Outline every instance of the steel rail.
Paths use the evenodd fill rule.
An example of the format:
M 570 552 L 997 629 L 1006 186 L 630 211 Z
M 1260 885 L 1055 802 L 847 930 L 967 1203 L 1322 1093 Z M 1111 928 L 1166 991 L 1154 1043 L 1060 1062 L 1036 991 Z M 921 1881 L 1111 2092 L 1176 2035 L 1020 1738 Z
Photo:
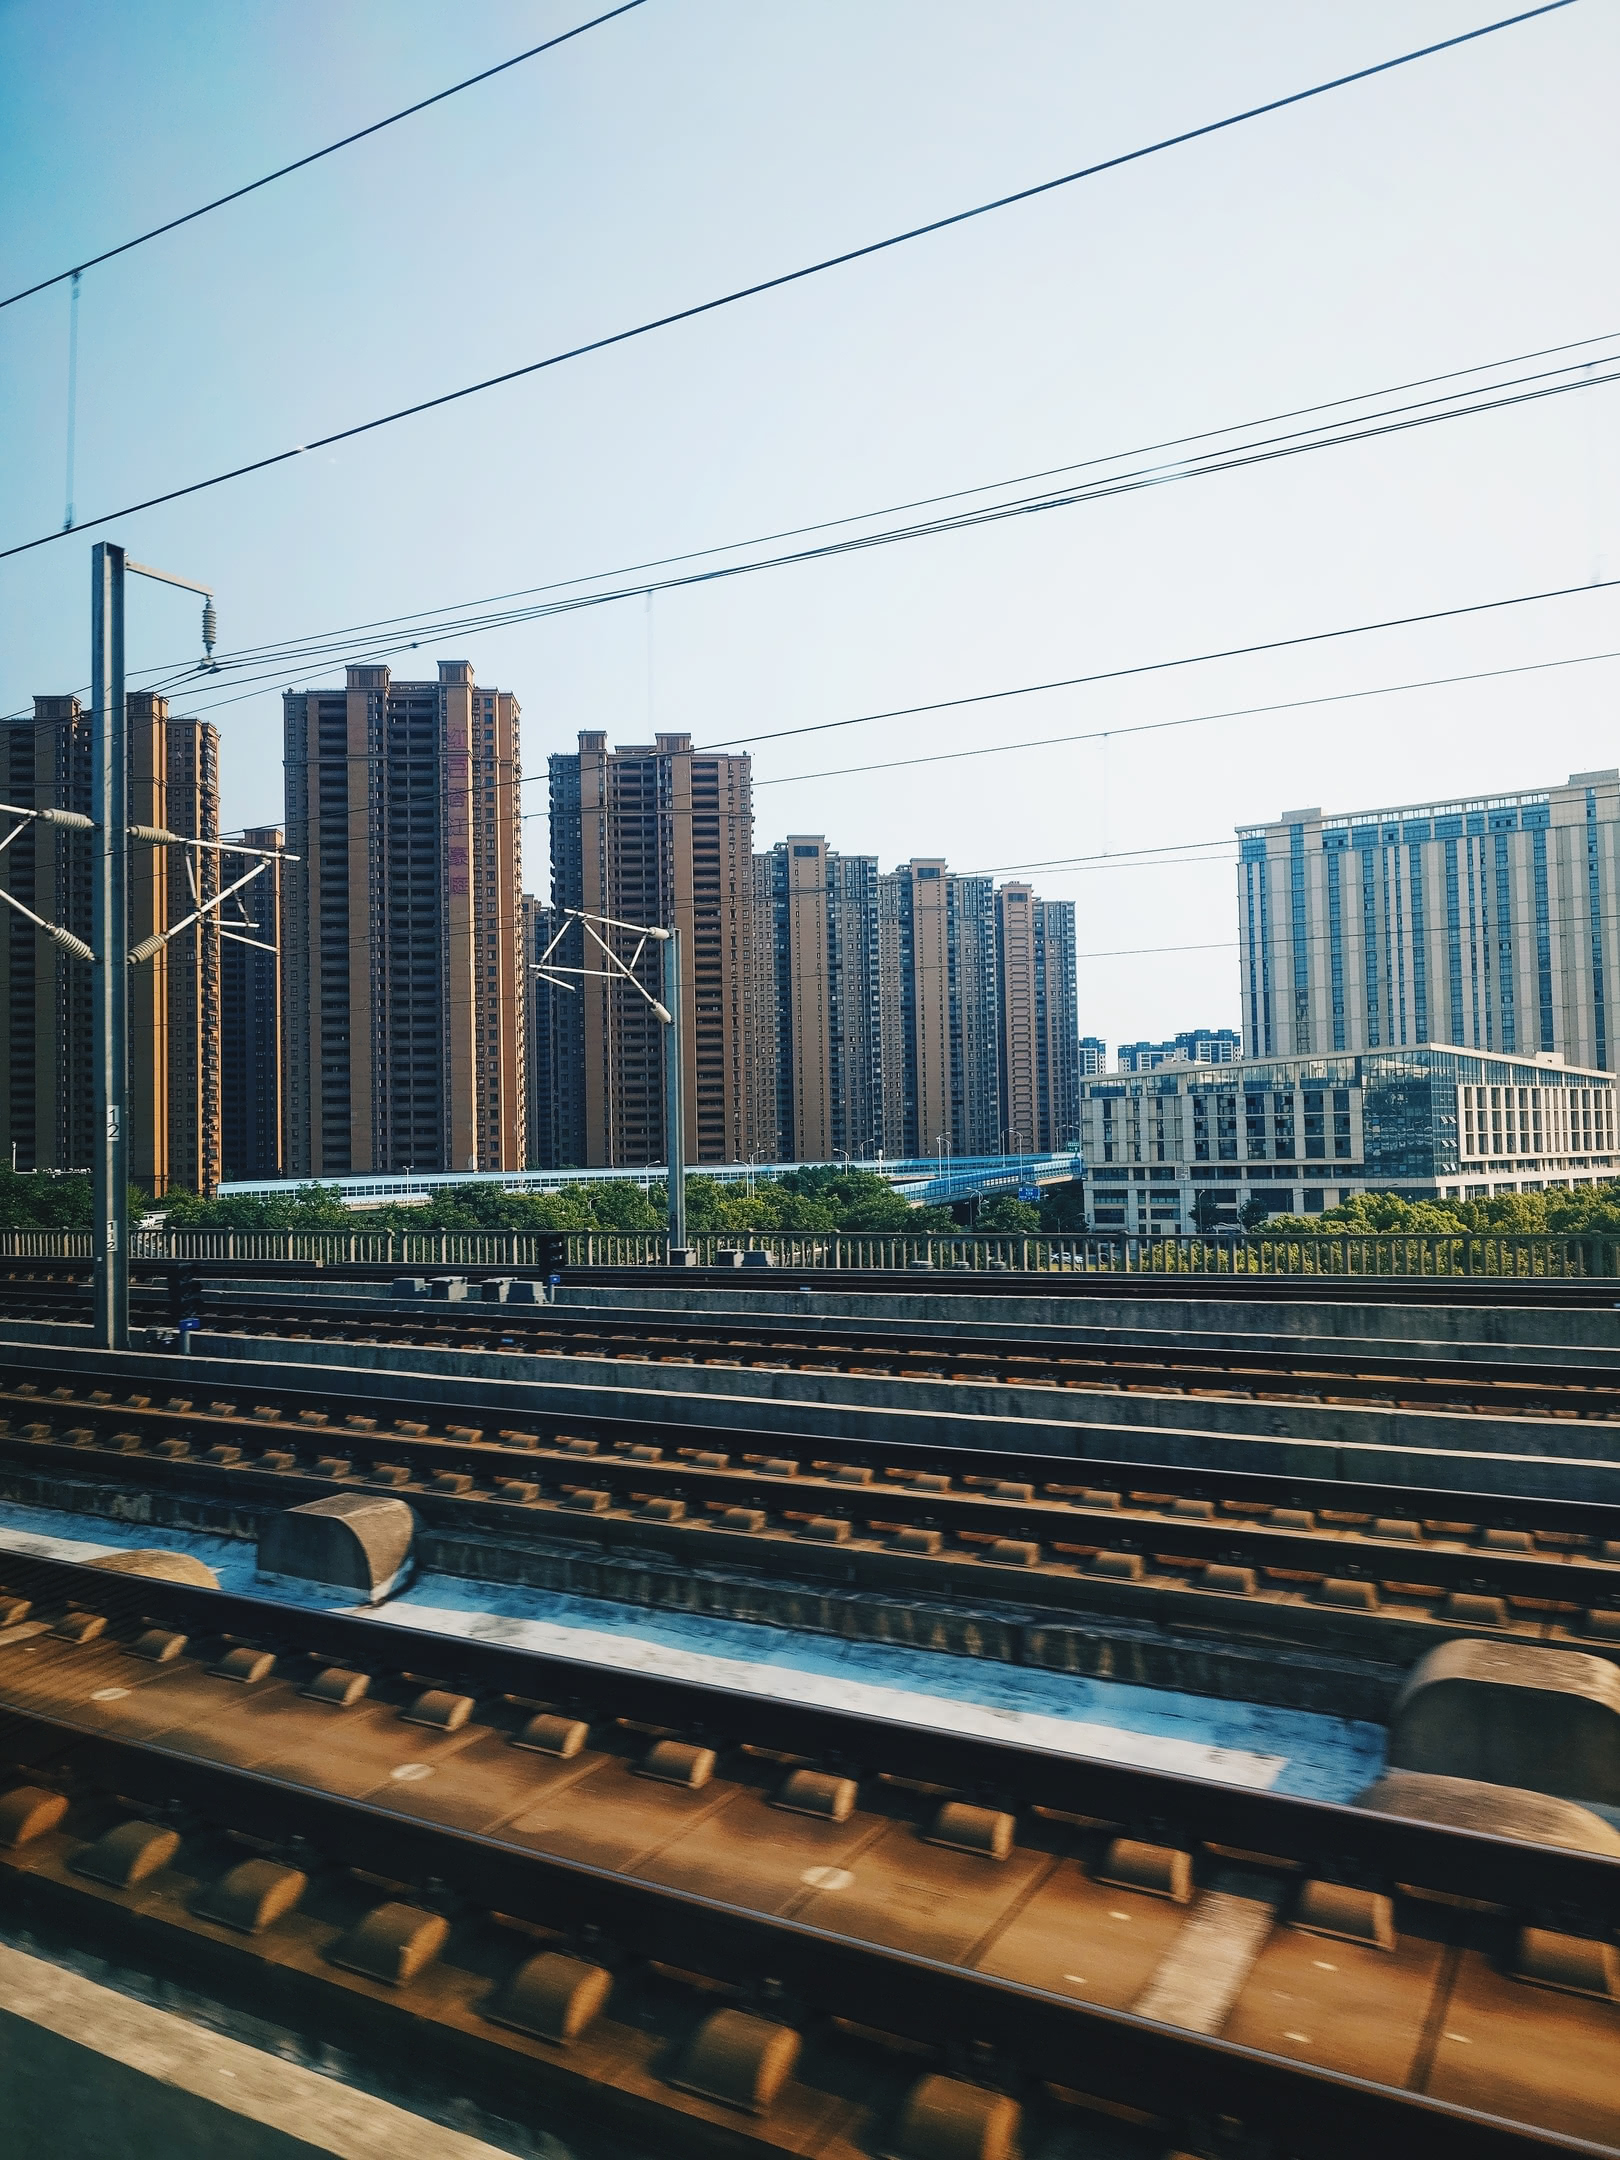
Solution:
M 803 1442 L 827 1472 L 764 1468 L 791 1439 L 774 1432 L 682 1429 L 686 1454 L 726 1453 L 727 1464 L 570 1452 L 561 1434 L 532 1444 L 210 1415 L 171 1407 L 70 1401 L 0 1391 L 0 1411 L 29 1414 L 40 1431 L 0 1432 L 0 1461 L 83 1479 L 90 1470 L 117 1483 L 282 1508 L 363 1485 L 385 1464 L 411 1473 L 393 1487 L 435 1528 L 600 1537 L 617 1527 L 626 1541 L 688 1555 L 699 1541 L 741 1559 L 757 1540 L 698 1520 L 609 1522 L 603 1512 L 572 1510 L 570 1496 L 600 1491 L 621 1511 L 667 1496 L 708 1508 L 753 1507 L 782 1523 L 811 1516 L 848 1522 L 857 1536 L 920 1528 L 1079 1549 L 1167 1556 L 1195 1565 L 1240 1562 L 1285 1573 L 1350 1576 L 1581 1608 L 1620 1601 L 1620 1506 L 1540 1500 L 1510 1501 L 1453 1490 L 1277 1479 L 1246 1472 L 1167 1472 L 1152 1464 L 874 1443 Z M 1381 1536 L 1363 1526 L 1289 1527 L 1234 1516 L 1151 1513 L 1138 1496 L 1169 1500 L 1191 1484 L 1218 1494 L 1284 1493 L 1283 1506 L 1347 1515 L 1365 1505 L 1402 1524 L 1508 1522 L 1508 1527 L 1582 1536 L 1595 1549 L 1563 1555 Z M 838 1469 L 873 1465 L 915 1476 L 943 1462 L 957 1480 L 1039 1484 L 1043 1498 L 839 1480 Z M 169 1441 L 207 1448 L 238 1438 L 287 1460 L 216 1463 L 186 1452 L 164 1456 L 117 1447 L 133 1421 Z M 569 1429 L 616 1424 L 621 1448 L 647 1442 L 644 1423 L 567 1419 Z M 493 1481 L 500 1477 L 548 1488 L 553 1505 L 503 1496 Z M 953 1562 L 946 1556 L 908 1556 L 902 1571 L 913 1581 Z M 479 1490 L 432 1489 L 431 1479 L 468 1476 Z M 770 1452 L 753 1462 L 738 1458 L 739 1441 Z M 1037 1599 L 1041 1575 L 1031 1574 L 1024 1595 Z M 807 1547 L 776 1543 L 778 1560 Z M 47 1410 L 67 1425 L 62 1433 L 43 1421 Z
M 264 1648 L 300 1651 L 361 1670 L 409 1675 L 414 1684 L 577 1711 L 723 1748 L 741 1746 L 786 1760 L 839 1766 L 1026 1809 L 1037 1807 L 1192 1845 L 1217 1846 L 1378 1886 L 1402 1883 L 1529 1912 L 1580 1916 L 1587 1927 L 1620 1922 L 1620 1859 L 1097 1759 L 976 1735 L 892 1722 L 857 1712 L 563 1657 L 480 1638 L 416 1629 L 346 1611 L 326 1611 L 10 1552 L 0 1562 L 7 1589 L 43 1608 L 101 1613 L 113 1629 L 165 1626 L 200 1640 L 228 1636 Z M 159 1750 L 166 1768 L 189 1759 Z
M 63 1764 L 75 1780 L 168 1811 L 178 1807 L 281 1847 L 296 1838 L 325 1860 L 405 1885 L 434 1883 L 489 1911 L 611 1942 L 622 1952 L 724 1983 L 769 1980 L 798 2017 L 833 2017 L 936 2049 L 952 2044 L 1015 2067 L 1020 2074 L 1132 2106 L 1174 2094 L 1178 2109 L 1219 2112 L 1316 2160 L 1359 2160 L 1372 2138 L 1456 2160 L 1602 2151 L 1590 2143 L 1062 1996 L 1019 1982 L 677 1889 L 273 1775 L 188 1754 L 171 1744 L 112 1735 L 63 1712 L 9 1703 L 0 1714 L 0 1758 L 19 1768 Z M 1133 1826 L 1289 1862 L 1528 1908 L 1579 1913 L 1588 1927 L 1620 1910 L 1620 1861 L 997 1743 L 517 1651 L 159 1582 L 115 1578 L 59 1562 L 27 1561 L 23 1587 L 142 1627 L 167 1622 L 194 1634 L 339 1652 L 358 1669 L 381 1666 L 539 1704 L 576 1704 L 643 1727 L 873 1771 Z
M 330 1860 L 407 1883 L 439 1880 L 478 1905 L 556 1930 L 593 1931 L 627 1954 L 727 1983 L 767 1977 L 801 2015 L 832 2017 L 935 2050 L 951 2046 L 1004 2060 L 1026 2075 L 1138 2109 L 1173 2093 L 1178 2110 L 1213 2112 L 1263 2130 L 1312 2160 L 1361 2160 L 1376 2144 L 1423 2152 L 1437 2160 L 1531 2160 L 1531 2155 L 1597 2155 L 1609 2149 L 1538 2128 L 1057 1995 L 1021 1983 L 643 1881 L 599 1867 L 525 1850 L 468 1830 L 412 1820 L 377 1805 L 170 1753 L 156 1746 L 91 1736 L 66 1721 L 13 1712 L 3 1723 L 6 1750 L 72 1747 L 72 1761 L 133 1799 L 181 1803 L 237 1830 L 280 1841 L 299 1837 Z
M 1382 1887 L 1404 1884 L 1528 1912 L 1580 1917 L 1586 1927 L 1613 1927 L 1620 1918 L 1620 1859 L 1312 1799 L 1066 1754 L 1035 1745 L 891 1722 L 872 1715 L 553 1655 L 469 1635 L 447 1635 L 342 1611 L 326 1611 L 8 1552 L 0 1563 L 8 1587 L 41 1607 L 102 1613 L 114 1630 L 167 1626 L 195 1638 L 223 1637 L 410 1678 L 410 1683 L 584 1713 L 651 1732 L 672 1732 L 718 1750 L 740 1746 L 793 1763 L 817 1763 L 997 1802 L 1014 1810 L 1041 1808 L 1195 1847 L 1221 1847 Z M 160 1750 L 167 1770 L 191 1759 Z M 6 1720 L 23 1712 L 3 1704 Z
M 562 1355 L 573 1344 L 599 1348 L 634 1343 L 650 1352 L 709 1353 L 706 1362 L 772 1365 L 796 1356 L 802 1370 L 838 1370 L 899 1360 L 898 1377 L 970 1380 L 1015 1387 L 1053 1377 L 1076 1391 L 1127 1389 L 1192 1396 L 1240 1391 L 1260 1397 L 1317 1399 L 1329 1388 L 1335 1399 L 1390 1404 L 1391 1390 L 1412 1390 L 1422 1399 L 1394 1404 L 1401 1409 L 1454 1409 L 1466 1413 L 1532 1415 L 1559 1407 L 1620 1422 L 1620 1371 L 1575 1379 L 1567 1369 L 1480 1360 L 1466 1363 L 1371 1352 L 1338 1352 L 1303 1343 L 1298 1351 L 1166 1345 L 1143 1349 L 1019 1336 L 930 1338 L 917 1329 L 815 1317 L 592 1312 L 472 1302 L 441 1306 L 287 1294 L 279 1298 L 210 1290 L 200 1312 L 226 1329 L 252 1319 L 266 1335 L 309 1325 L 340 1337 L 357 1325 L 404 1341 L 448 1333 L 496 1335 L 524 1348 L 539 1338 L 557 1337 Z

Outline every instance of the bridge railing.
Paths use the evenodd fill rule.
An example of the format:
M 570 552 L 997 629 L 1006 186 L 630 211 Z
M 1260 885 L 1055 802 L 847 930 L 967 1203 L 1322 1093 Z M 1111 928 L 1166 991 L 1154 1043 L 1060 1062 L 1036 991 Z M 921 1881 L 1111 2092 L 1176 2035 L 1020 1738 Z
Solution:
M 985 1273 L 1579 1279 L 1620 1277 L 1620 1237 L 1605 1234 L 1541 1235 L 1494 1233 L 1267 1236 L 1262 1232 L 1240 1237 L 1019 1234 L 837 1233 L 810 1237 L 705 1232 L 689 1238 L 699 1266 L 739 1265 L 738 1254 L 761 1254 L 782 1271 L 971 1270 Z M 410 1271 L 464 1267 L 534 1270 L 546 1266 L 555 1251 L 554 1234 L 516 1232 L 176 1230 L 136 1230 L 131 1236 L 133 1261 L 290 1261 L 319 1266 L 367 1263 Z M 565 1234 L 566 1265 L 593 1269 L 666 1266 L 669 1242 L 662 1233 L 594 1231 Z M 0 1260 L 89 1262 L 92 1242 L 88 1231 L 0 1230 Z

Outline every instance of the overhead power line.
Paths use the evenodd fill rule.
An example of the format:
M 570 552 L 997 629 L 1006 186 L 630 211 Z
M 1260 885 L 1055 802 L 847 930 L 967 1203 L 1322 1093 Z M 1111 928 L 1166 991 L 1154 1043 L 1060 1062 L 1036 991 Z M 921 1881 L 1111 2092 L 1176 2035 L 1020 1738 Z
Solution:
M 1620 367 L 1608 367 L 1620 354 L 1609 354 L 1599 363 L 1585 363 L 1575 378 L 1528 388 L 1510 384 L 1492 385 L 1492 394 L 1439 411 L 1379 413 L 1304 441 L 1290 438 L 1247 443 L 1203 459 L 1115 475 L 1060 492 L 1005 502 L 926 522 L 859 535 L 813 548 L 629 586 L 606 589 L 517 609 L 417 625 L 417 635 L 407 641 L 397 632 L 366 651 L 355 651 L 352 640 L 327 639 L 274 654 L 281 665 L 267 669 L 265 679 L 276 679 L 292 661 L 308 662 L 341 653 L 349 660 L 386 657 L 443 636 L 485 633 L 632 598 L 719 582 L 765 570 L 791 567 L 903 541 L 961 531 L 1304 454 L 1620 381 Z M 1601 363 L 1608 370 L 1600 375 L 1590 370 Z
M 956 698 L 885 709 L 830 722 L 812 723 L 699 746 L 706 750 L 737 747 L 905 717 L 994 702 L 1042 691 L 1088 686 L 1234 658 L 1252 656 L 1385 631 L 1474 616 L 1541 602 L 1611 589 L 1620 584 L 1617 578 L 1468 604 L 1182 656 L 1036 684 L 975 693 Z M 1121 728 L 1101 732 L 1124 733 Z
M 1090 488 L 1011 505 L 1000 505 L 962 518 L 867 535 L 823 549 L 758 560 L 711 571 L 488 614 L 393 618 L 404 627 L 368 640 L 356 634 L 369 626 L 351 626 L 350 632 L 325 632 L 276 644 L 241 649 L 210 668 L 213 675 L 230 674 L 238 684 L 283 683 L 290 669 L 312 667 L 340 655 L 351 664 L 386 661 L 425 643 L 513 628 L 558 614 L 628 598 L 799 563 L 856 548 L 886 544 L 1040 510 L 1069 507 L 1142 486 L 1205 476 L 1237 464 L 1265 462 L 1250 445 L 1223 463 L 1183 464 L 1145 480 L 1129 475 Z M 1355 435 L 1331 434 L 1272 454 L 1292 455 L 1414 425 L 1422 425 L 1522 401 L 1518 398 L 1494 398 L 1396 423 L 1396 427 L 1362 426 Z M 159 692 L 196 684 L 197 664 L 142 671 L 141 686 Z M 1022 687 L 929 706 L 911 707 L 819 725 L 824 728 L 860 724 L 865 721 L 1027 693 Z M 1620 370 L 1594 377 L 1584 369 L 1577 379 L 1525 394 L 1533 398 L 1620 380 Z M 724 740 L 702 747 L 710 749 L 740 746 L 786 734 L 821 731 L 814 726 Z M 258 693 L 251 687 L 199 704 L 199 712 L 242 701 Z M 1029 687 L 1056 689 L 1099 678 L 1077 678 Z M 22 710 L 0 720 L 28 717 Z
M 287 652 L 315 641 L 347 641 L 367 632 L 397 632 L 408 626 L 501 606 L 611 578 L 621 578 L 794 539 L 1053 479 L 1135 457 L 1152 456 L 1188 446 L 1411 392 L 1620 340 L 1620 329 L 1591 336 L 1310 404 L 1039 470 L 744 538 L 487 596 L 330 628 L 301 640 L 286 640 L 235 649 L 233 662 Z M 1554 374 L 1606 364 L 1611 355 L 1569 362 Z M 644 587 L 628 589 L 640 597 Z
M 79 522 L 79 532 L 269 469 L 308 452 L 330 447 L 597 352 L 603 351 L 898 247 L 1380 75 L 1570 6 L 1575 0 L 1545 0 L 1542 5 L 1314 85 L 1010 193 L 798 267 L 376 417 Z M 0 560 L 52 543 L 64 535 L 54 531 L 0 550 Z
M 1606 651 L 1493 669 L 1479 670 L 1213 712 L 1180 716 L 1160 721 L 1120 725 L 1057 736 L 978 745 L 867 764 L 754 780 L 755 789 L 833 777 L 841 777 L 1132 736 L 1195 726 L 1232 719 L 1261 716 L 1409 692 L 1620 659 L 1620 651 Z M 1023 694 L 1032 694 L 1048 686 L 1038 685 Z
M 1349 407 L 1616 341 L 1619 331 L 1563 343 L 1114 453 L 1100 454 L 1070 464 L 714 546 L 508 592 L 236 648 L 210 672 L 231 674 L 239 682 L 283 682 L 287 671 L 338 654 L 350 660 L 389 659 L 427 642 L 520 626 L 555 611 L 549 603 L 518 609 L 506 604 L 708 558 L 822 531 L 869 524 L 876 518 L 980 496 L 1052 478 Z M 1508 403 L 1498 393 L 1563 377 L 1556 389 L 1585 389 L 1612 378 L 1590 372 L 1620 358 L 1619 350 L 1527 376 L 1509 377 L 1473 392 L 1458 390 L 1409 406 L 1349 415 L 1309 432 L 1315 439 L 1271 438 L 1294 454 L 1356 438 L 1334 432 L 1417 412 L 1423 425 Z M 1108 476 L 1096 484 L 1097 494 L 1119 492 L 1137 483 L 1161 485 L 1226 469 L 1220 462 L 1185 460 L 1171 466 Z M 1077 505 L 1095 498 L 1084 488 L 989 505 L 989 519 Z M 972 518 L 952 519 L 857 535 L 850 546 L 880 545 L 967 527 Z M 577 595 L 563 606 L 592 606 L 705 581 L 678 578 Z M 131 675 L 132 684 L 160 691 L 195 680 L 196 662 L 164 662 Z M 727 577 L 819 559 L 819 550 L 723 566 L 715 575 Z M 1252 441 L 1223 453 L 1246 463 L 1258 445 Z M 210 701 L 208 709 L 241 701 L 249 691 Z M 1466 396 L 1485 403 L 1457 403 Z M 0 719 L 28 717 L 21 711 Z
M 1074 956 L 1077 963 L 1121 957 L 1136 957 L 1162 954 L 1217 950 L 1237 950 L 1240 942 L 1235 938 L 1202 943 L 1185 944 L 1079 953 Z
M 645 0 L 624 0 L 621 5 L 354 132 L 231 191 L 1 299 L 2 310 L 199 219 L 492 78 L 574 40 L 596 28 L 645 4 Z

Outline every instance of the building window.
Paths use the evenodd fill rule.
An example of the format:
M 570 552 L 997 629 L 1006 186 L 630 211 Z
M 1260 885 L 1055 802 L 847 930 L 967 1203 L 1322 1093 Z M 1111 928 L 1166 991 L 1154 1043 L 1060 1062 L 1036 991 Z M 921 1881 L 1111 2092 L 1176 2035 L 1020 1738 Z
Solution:
M 1608 1065 L 1608 1048 L 1600 886 L 1600 863 L 1595 790 L 1588 789 L 1586 796 L 1587 881 L 1595 1035 L 1595 1061 L 1600 1068 Z
M 1290 827 L 1290 909 L 1292 952 L 1293 1023 L 1291 1048 L 1297 1053 L 1307 1053 L 1311 1050 L 1310 997 L 1306 908 L 1306 871 L 1303 825 L 1295 824 Z
M 1334 1159 L 1349 1159 L 1352 1155 L 1352 1145 L 1349 1089 L 1342 1089 L 1333 1091 L 1333 1103 Z
M 1265 1113 L 1266 1099 L 1263 1095 L 1251 1094 L 1245 1096 L 1246 1153 L 1250 1160 L 1264 1160 L 1267 1155 L 1266 1118 Z
M 1236 1093 L 1222 1093 L 1216 1097 L 1217 1158 L 1223 1161 L 1235 1161 L 1237 1156 Z
M 1498 976 L 1502 1047 L 1504 1051 L 1516 1051 L 1516 1022 L 1512 935 L 1513 918 L 1508 836 L 1499 830 L 1494 837 Z
M 1340 851 L 1334 848 L 1326 854 L 1330 941 L 1330 972 L 1333 1048 L 1338 1052 L 1346 1048 L 1342 898 Z
M 1427 1002 L 1426 927 L 1423 888 L 1423 850 L 1421 844 L 1413 843 L 1408 848 L 1409 870 L 1408 883 L 1411 927 L 1414 1039 L 1419 1044 L 1427 1043 L 1430 1034 Z
M 1533 871 L 1539 1016 L 1539 1048 L 1545 1052 L 1555 1048 L 1555 1036 L 1550 947 L 1550 921 L 1546 831 L 1538 827 L 1532 834 Z
M 1362 935 L 1367 1037 L 1370 1048 L 1381 1044 L 1378 957 L 1377 891 L 1372 848 L 1364 846 L 1360 852 L 1361 874 Z

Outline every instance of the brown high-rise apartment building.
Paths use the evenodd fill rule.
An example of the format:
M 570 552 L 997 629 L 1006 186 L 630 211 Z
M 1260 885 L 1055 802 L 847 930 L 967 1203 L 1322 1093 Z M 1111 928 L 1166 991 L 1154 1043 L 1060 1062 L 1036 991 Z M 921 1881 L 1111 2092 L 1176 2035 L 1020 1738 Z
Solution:
M 996 935 L 1000 1008 L 999 1051 L 1003 1146 L 1007 1152 L 1052 1152 L 1077 1143 L 1079 1126 L 1078 1052 L 1074 906 L 1069 902 L 1042 902 L 1027 883 L 1003 885 L 996 893 Z
M 513 694 L 478 686 L 467 662 L 447 661 L 434 682 L 396 682 L 383 666 L 350 666 L 345 687 L 285 694 L 288 848 L 284 877 L 285 1139 L 288 1174 L 319 1177 L 388 1170 L 466 1171 L 523 1167 L 525 1157 L 524 966 L 521 945 L 519 706 Z
M 578 751 L 550 759 L 552 905 L 626 923 L 679 928 L 684 962 L 687 1154 L 691 1162 L 735 1162 L 752 1152 L 756 1084 L 750 1056 L 754 919 L 750 759 L 694 751 L 689 734 L 660 734 L 653 744 L 608 748 L 605 732 L 581 732 Z M 636 990 L 597 975 L 573 976 L 578 992 L 556 991 L 549 1004 L 555 1116 L 548 1147 L 558 1167 L 654 1164 L 664 1160 L 663 1111 L 665 1027 Z M 602 956 L 575 925 L 552 957 L 564 966 L 601 968 Z M 660 948 L 650 941 L 640 962 L 640 980 L 659 997 Z M 603 931 L 628 959 L 634 937 Z
M 878 873 L 876 857 L 840 856 L 821 836 L 792 835 L 755 859 L 758 1020 L 753 1040 L 760 1085 L 755 1140 L 763 1156 L 808 1162 L 873 1158 L 884 1148 L 878 957 Z
M 996 923 L 1000 1002 L 1000 1067 L 1003 1146 L 1009 1152 L 1034 1152 L 1040 1125 L 1037 1026 L 1036 940 L 1034 911 L 1037 904 L 1033 888 L 1021 882 L 1003 886 L 996 892 Z
M 12 906 L 5 906 L 0 924 L 0 1020 L 5 1028 L 0 1060 L 0 1161 L 22 1169 L 85 1170 L 91 1165 L 93 1145 L 91 968 L 43 935 Z M 0 730 L 0 799 L 23 808 L 59 807 L 89 815 L 91 794 L 90 722 L 75 696 L 39 696 L 32 719 L 8 722 Z M 0 882 L 23 906 L 91 941 L 91 835 L 30 821 L 0 855 Z
M 950 874 L 942 860 L 915 859 L 878 879 L 879 993 L 885 1149 L 891 1156 L 984 1155 L 1001 1151 L 999 1042 L 994 897 L 990 879 Z
M 533 895 L 525 893 L 521 900 L 522 948 L 527 974 L 526 1007 L 527 1167 L 556 1167 L 561 1159 L 559 1135 L 565 1125 L 558 1086 L 557 1059 L 558 1042 L 554 1014 L 555 1001 L 571 994 L 558 988 L 534 966 L 551 942 L 557 922 L 556 911 Z
M 221 1112 L 223 1177 L 228 1180 L 279 1178 L 283 1172 L 282 1083 L 283 1035 L 280 936 L 283 864 L 273 859 L 222 906 L 220 913 Z M 254 857 L 227 851 L 221 859 L 220 884 L 224 891 L 256 868 Z M 281 828 L 254 828 L 242 832 L 243 847 L 273 853 L 281 849 Z
M 129 1161 L 132 1180 L 159 1197 L 176 1188 L 210 1193 L 220 1177 L 219 950 L 215 917 L 205 914 L 129 970 Z M 0 1148 L 22 1168 L 87 1169 L 91 1158 L 93 1115 L 90 971 L 9 908 L 0 941 L 0 1010 L 6 1017 L 6 1049 L 0 1086 Z M 212 723 L 170 715 L 166 698 L 135 692 L 128 699 L 130 821 L 203 839 L 218 838 L 220 739 Z M 3 731 L 4 799 L 22 806 L 90 810 L 89 718 L 74 697 L 39 697 L 33 720 L 8 723 Z M 0 857 L 8 889 L 39 915 L 90 939 L 90 836 L 32 824 Z M 131 948 L 184 922 L 219 889 L 216 852 L 135 844 L 131 850 L 129 930 Z
M 154 959 L 131 969 L 131 1074 L 143 1069 L 143 1035 L 134 1015 L 167 1016 L 161 1061 L 166 1068 L 166 1117 L 154 1121 L 154 1133 L 167 1129 L 168 1149 L 162 1188 L 212 1193 L 222 1174 L 221 1021 L 221 952 L 219 910 L 213 906 L 187 928 L 178 927 L 219 895 L 221 855 L 216 849 L 167 848 L 136 849 L 137 873 L 150 856 L 156 904 L 175 933 Z M 163 790 L 153 824 L 189 837 L 217 842 L 220 828 L 219 735 L 213 723 L 146 712 L 166 701 L 141 694 L 129 702 L 143 712 L 141 729 L 131 728 L 132 739 L 162 743 Z M 148 998 L 142 978 L 151 970 L 154 994 Z M 160 1064 L 154 1043 L 153 1070 Z M 133 822 L 147 822 L 136 809 Z

